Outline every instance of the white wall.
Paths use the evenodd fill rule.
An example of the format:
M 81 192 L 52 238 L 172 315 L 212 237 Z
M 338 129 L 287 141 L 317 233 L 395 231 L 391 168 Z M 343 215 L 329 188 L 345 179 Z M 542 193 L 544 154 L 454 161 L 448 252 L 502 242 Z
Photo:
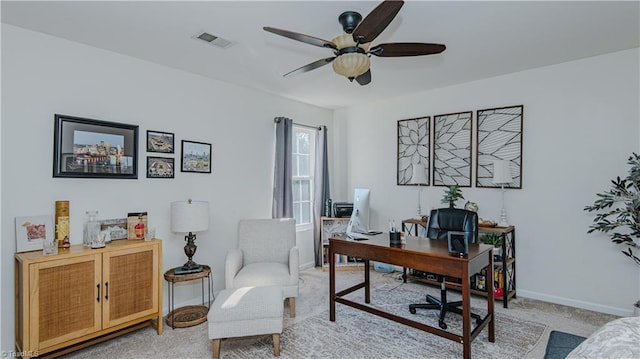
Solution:
M 169 232 L 169 202 L 190 198 L 209 201 L 211 206 L 210 231 L 198 235 L 195 261 L 211 265 L 213 270 L 215 291 L 224 288 L 223 262 L 228 249 L 235 247 L 237 223 L 240 218 L 269 218 L 271 214 L 274 136 L 273 117 L 286 115 L 299 123 L 329 126 L 329 137 L 333 120 L 331 111 L 283 99 L 128 57 L 3 24 L 2 29 L 2 202 L 1 279 L 1 317 L 12 319 L 2 321 L 2 351 L 13 349 L 13 254 L 15 250 L 14 217 L 28 215 L 54 214 L 54 201 L 70 200 L 71 244 L 81 243 L 82 224 L 87 210 L 99 210 L 99 218 L 122 218 L 130 211 L 148 211 L 150 226 L 157 227 L 157 237 L 164 239 L 164 270 L 186 262 L 183 237 Z M 139 178 L 135 180 L 52 178 L 53 123 L 55 113 L 140 125 Z M 147 129 L 174 132 L 178 149 L 183 138 L 213 144 L 212 174 L 176 173 L 175 179 L 146 179 L 146 133 Z M 176 288 L 176 303 L 200 297 L 200 286 L 196 283 Z M 300 243 L 302 266 L 313 262 L 312 245 L 308 239 Z
M 417 187 L 396 185 L 396 120 L 473 110 L 481 109 L 524 104 L 523 155 L 523 189 L 506 191 L 506 204 L 510 221 L 517 227 L 517 283 L 519 295 L 622 315 L 631 313 L 631 305 L 639 298 L 638 267 L 628 259 L 603 235 L 586 233 L 594 216 L 582 210 L 596 199 L 595 193 L 607 190 L 611 179 L 628 174 L 627 157 L 639 148 L 639 50 L 635 49 L 615 53 L 388 100 L 384 102 L 335 111 L 336 128 L 344 132 L 334 137 L 337 142 L 333 168 L 345 169 L 346 187 L 338 191 L 350 198 L 354 187 L 371 187 L 372 223 L 380 229 L 386 228 L 389 219 L 399 220 L 415 216 L 417 204 Z M 478 203 L 480 217 L 499 220 L 501 195 L 499 189 L 463 188 L 465 198 Z M 422 191 L 422 209 L 439 208 L 444 188 L 430 186 Z

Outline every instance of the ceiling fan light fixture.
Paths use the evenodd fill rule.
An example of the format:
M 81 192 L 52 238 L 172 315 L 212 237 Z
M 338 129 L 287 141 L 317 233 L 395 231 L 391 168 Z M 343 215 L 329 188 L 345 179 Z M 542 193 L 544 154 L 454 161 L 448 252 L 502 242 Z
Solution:
M 353 38 L 350 34 L 343 34 L 333 39 L 332 41 L 337 47 L 338 51 L 338 55 L 332 63 L 334 72 L 346 77 L 352 79 L 366 72 L 370 67 L 370 60 L 366 53 L 369 49 L 370 43 L 362 44 L 356 44 Z M 341 53 L 346 50 L 350 50 L 347 53 Z
M 360 53 L 347 53 L 339 56 L 331 63 L 335 72 L 341 75 L 351 79 L 357 77 L 362 74 L 369 70 L 370 66 L 370 60 L 368 56 L 364 54 Z

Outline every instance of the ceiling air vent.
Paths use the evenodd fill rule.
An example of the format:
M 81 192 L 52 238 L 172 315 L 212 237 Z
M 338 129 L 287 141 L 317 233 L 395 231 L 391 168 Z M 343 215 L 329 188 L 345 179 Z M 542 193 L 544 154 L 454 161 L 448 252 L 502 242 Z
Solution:
M 193 36 L 193 38 L 198 40 L 203 41 L 214 46 L 225 49 L 229 47 L 233 44 L 231 41 L 225 39 L 205 32 L 203 32 Z

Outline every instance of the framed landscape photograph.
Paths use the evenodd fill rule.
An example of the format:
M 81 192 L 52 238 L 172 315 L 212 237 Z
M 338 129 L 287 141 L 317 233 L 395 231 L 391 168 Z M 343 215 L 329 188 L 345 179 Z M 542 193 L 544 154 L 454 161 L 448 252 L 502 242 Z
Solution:
M 211 144 L 206 143 L 182 140 L 181 156 L 181 172 L 211 173 Z
M 53 177 L 92 178 L 114 178 L 137 179 L 138 126 L 55 114 L 54 139 Z
M 175 153 L 174 146 L 174 135 L 173 133 L 154 131 L 147 130 L 147 152 L 170 153 Z
M 45 240 L 52 242 L 54 239 L 54 232 L 53 217 L 50 215 L 44 215 L 40 216 L 15 217 L 16 235 L 16 252 L 21 252 L 39 250 L 43 250 L 43 245 Z
M 174 158 L 161 157 L 157 157 L 147 156 L 147 178 L 174 178 L 174 172 L 175 174 L 174 165 Z

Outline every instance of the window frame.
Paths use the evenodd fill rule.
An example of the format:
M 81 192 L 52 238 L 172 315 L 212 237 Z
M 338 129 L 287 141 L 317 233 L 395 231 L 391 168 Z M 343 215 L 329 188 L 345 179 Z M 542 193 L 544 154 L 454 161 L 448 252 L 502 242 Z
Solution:
M 306 127 L 294 124 L 293 127 L 292 141 L 297 141 L 297 137 L 298 133 L 306 133 L 309 137 L 309 154 L 302 154 L 298 152 L 298 146 L 292 145 L 292 163 L 295 162 L 294 167 L 299 170 L 299 161 L 295 163 L 302 155 L 308 155 L 309 163 L 309 176 L 299 176 L 298 173 L 292 173 L 292 184 L 299 180 L 309 180 L 309 199 L 308 203 L 309 209 L 309 223 L 299 223 L 296 219 L 296 230 L 304 230 L 312 228 L 313 224 L 314 193 L 315 175 L 314 171 L 315 167 L 315 144 L 316 140 L 315 135 L 315 129 L 306 128 Z M 296 203 L 307 203 L 307 201 L 294 201 L 294 209 Z M 294 218 L 296 218 L 297 213 L 294 213 Z M 298 190 L 294 186 L 293 191 Z

